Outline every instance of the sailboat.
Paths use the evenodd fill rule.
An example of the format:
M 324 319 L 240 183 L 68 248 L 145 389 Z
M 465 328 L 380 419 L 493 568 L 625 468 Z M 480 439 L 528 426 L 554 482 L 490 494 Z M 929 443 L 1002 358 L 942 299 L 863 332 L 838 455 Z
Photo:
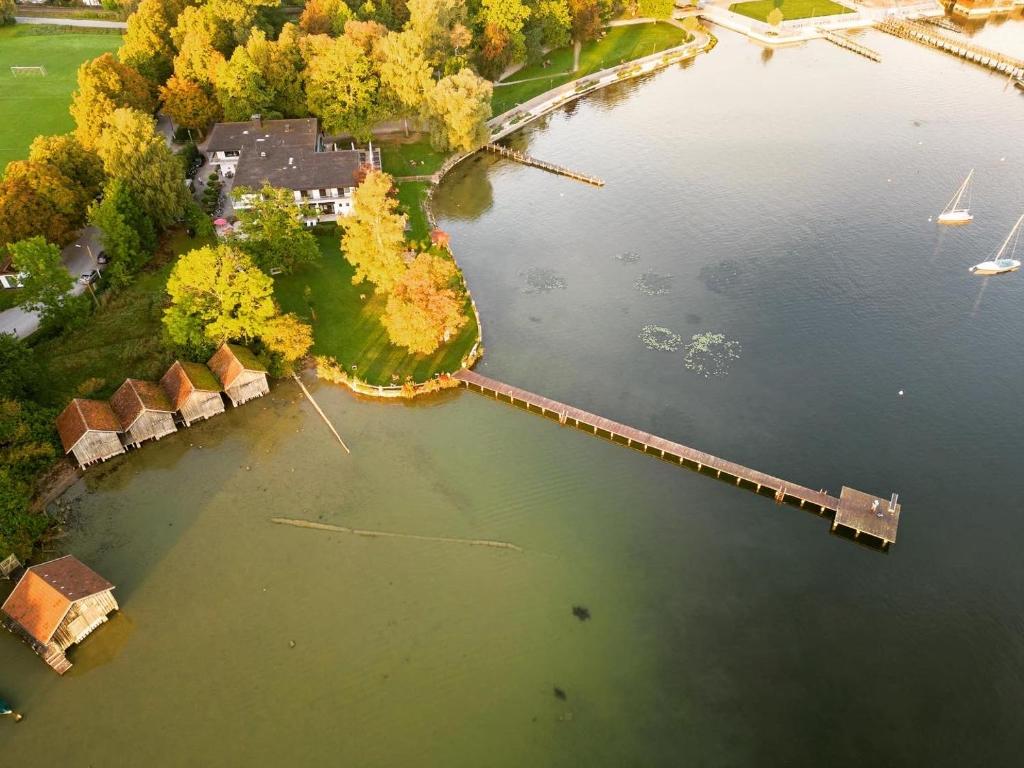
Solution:
M 971 170 L 953 197 L 939 216 L 937 222 L 943 224 L 965 224 L 970 222 L 973 218 L 969 211 L 970 197 L 970 183 L 975 169 Z M 967 195 L 967 204 L 961 207 L 962 201 L 965 194 Z
M 1017 221 L 993 259 L 977 264 L 969 269 L 974 275 L 993 275 L 1017 271 L 1021 266 L 1021 261 L 1013 258 L 1020 238 L 1021 225 L 1024 220 L 1024 214 Z

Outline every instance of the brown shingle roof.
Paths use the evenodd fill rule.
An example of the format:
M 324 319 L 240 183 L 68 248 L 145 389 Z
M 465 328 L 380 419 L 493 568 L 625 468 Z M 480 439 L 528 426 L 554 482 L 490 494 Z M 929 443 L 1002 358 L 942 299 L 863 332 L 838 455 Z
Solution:
M 159 385 L 151 382 L 133 379 L 127 379 L 111 398 L 110 403 L 112 408 L 124 430 L 128 430 L 145 410 L 165 412 L 171 413 L 174 409 L 165 392 Z
M 222 388 L 217 378 L 206 365 L 199 363 L 176 361 L 167 372 L 161 380 L 161 385 L 169 398 L 172 406 L 176 410 L 180 410 L 194 391 L 220 392 Z
M 101 592 L 113 589 L 114 585 L 70 555 L 30 567 L 2 606 L 2 610 L 37 640 L 42 643 L 49 642 L 73 603 Z
M 90 430 L 101 431 L 119 432 L 123 429 L 109 403 L 101 401 L 75 398 L 57 418 L 57 428 L 60 435 L 65 452 L 69 452 L 85 433 Z
M 214 354 L 208 362 L 208 366 L 219 379 L 224 389 L 228 389 L 239 375 L 246 370 L 265 373 L 266 369 L 246 347 L 224 343 Z

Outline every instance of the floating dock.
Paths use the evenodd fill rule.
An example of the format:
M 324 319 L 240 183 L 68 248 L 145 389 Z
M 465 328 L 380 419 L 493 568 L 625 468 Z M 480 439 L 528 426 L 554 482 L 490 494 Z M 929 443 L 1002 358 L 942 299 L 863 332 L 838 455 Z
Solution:
M 1024 60 L 980 46 L 968 40 L 940 31 L 934 26 L 899 20 L 887 20 L 877 24 L 880 30 L 901 38 L 913 40 L 950 53 L 988 68 L 1017 77 L 1024 76 Z
M 847 529 L 858 540 L 863 535 L 884 549 L 895 543 L 901 508 L 894 496 L 891 501 L 843 486 L 839 499 L 821 490 L 814 490 L 717 457 L 683 445 L 489 378 L 470 370 L 462 370 L 453 375 L 464 387 L 590 433 L 703 473 L 714 473 L 716 478 L 732 481 L 759 494 L 771 493 L 777 502 L 793 504 L 833 516 L 832 530 Z
M 486 150 L 517 162 L 599 187 L 604 186 L 605 182 L 598 178 L 574 171 L 570 169 L 531 157 L 519 151 L 494 143 L 489 143 L 483 146 Z

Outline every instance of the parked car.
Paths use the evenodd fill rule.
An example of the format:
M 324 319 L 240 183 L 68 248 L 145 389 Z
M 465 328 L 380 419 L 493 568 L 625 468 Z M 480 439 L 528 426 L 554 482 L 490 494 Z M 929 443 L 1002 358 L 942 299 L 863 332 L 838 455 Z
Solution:
M 109 261 L 109 257 L 106 251 L 101 250 L 97 257 L 97 263 L 103 265 L 107 264 Z
M 99 270 L 93 270 L 90 272 L 82 274 L 79 279 L 79 283 L 83 285 L 89 285 L 97 282 L 101 276 Z
M 8 274 L 0 274 L 0 288 L 7 289 L 11 289 L 22 288 L 24 280 L 27 276 L 26 273 L 10 273 Z

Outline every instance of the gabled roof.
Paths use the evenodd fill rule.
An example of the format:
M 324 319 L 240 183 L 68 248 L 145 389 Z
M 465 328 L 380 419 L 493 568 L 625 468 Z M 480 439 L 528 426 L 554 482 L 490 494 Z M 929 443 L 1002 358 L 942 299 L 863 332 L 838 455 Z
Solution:
M 89 431 L 122 432 L 122 427 L 109 403 L 102 401 L 75 398 L 57 418 L 57 427 L 65 452 L 70 452 L 76 443 Z
M 236 345 L 224 343 L 214 354 L 208 362 L 208 366 L 219 379 L 224 389 L 228 389 L 243 371 L 266 373 L 266 369 L 247 348 Z
M 124 430 L 128 430 L 145 410 L 172 413 L 174 409 L 164 390 L 156 383 L 133 379 L 127 379 L 111 398 L 110 403 L 112 408 Z
M 297 191 L 331 188 L 357 187 L 356 175 L 363 162 L 364 153 L 358 150 L 344 150 L 319 152 L 309 149 L 284 147 L 279 148 L 253 149 L 248 147 L 242 150 L 235 172 L 234 187 L 239 188 L 259 189 L 265 183 L 273 187 Z
M 213 392 L 219 392 L 223 389 L 217 378 L 206 365 L 199 363 L 176 361 L 162 378 L 160 383 L 170 400 L 172 407 L 176 410 L 180 410 L 194 391 Z
M 61 624 L 73 603 L 99 593 L 114 589 L 113 585 L 71 555 L 29 567 L 2 607 L 3 611 L 39 642 L 47 644 Z
M 209 153 L 225 150 L 240 150 L 248 148 L 258 151 L 267 151 L 271 149 L 286 147 L 315 149 L 319 131 L 317 118 L 257 120 L 217 123 L 211 130 L 204 150 Z

